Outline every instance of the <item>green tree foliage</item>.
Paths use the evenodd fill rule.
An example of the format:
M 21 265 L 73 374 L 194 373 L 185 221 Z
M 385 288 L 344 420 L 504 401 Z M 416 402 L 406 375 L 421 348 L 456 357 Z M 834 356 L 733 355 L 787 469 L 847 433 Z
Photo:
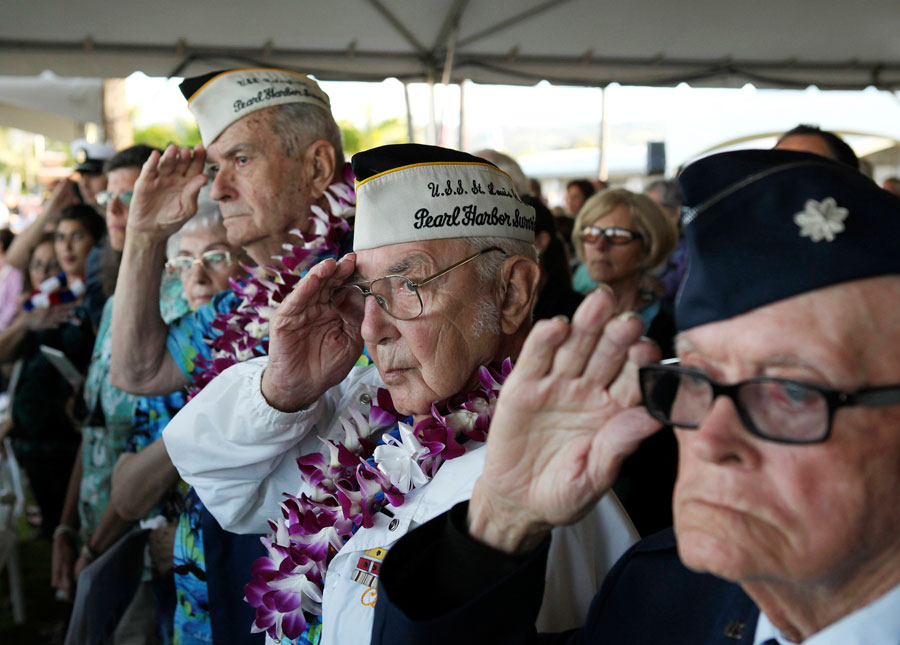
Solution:
M 360 151 L 383 145 L 402 143 L 406 143 L 408 139 L 406 123 L 404 119 L 394 118 L 382 122 L 376 125 L 361 130 L 349 121 L 342 121 L 338 124 L 342 132 L 345 155 L 348 157 Z
M 183 121 L 178 121 L 173 124 L 154 124 L 144 128 L 134 130 L 134 140 L 135 144 L 141 143 L 163 149 L 171 142 L 181 146 L 195 146 L 201 142 L 199 130 L 196 124 Z
M 17 165 L 17 160 L 13 150 L 7 141 L 9 132 L 9 128 L 0 128 L 0 173 L 7 174 Z

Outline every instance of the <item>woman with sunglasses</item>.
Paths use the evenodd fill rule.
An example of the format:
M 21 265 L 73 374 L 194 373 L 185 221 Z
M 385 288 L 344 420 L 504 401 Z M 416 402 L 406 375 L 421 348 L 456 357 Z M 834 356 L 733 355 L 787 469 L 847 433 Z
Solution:
M 618 307 L 616 314 L 630 311 L 639 316 L 644 324 L 644 335 L 655 341 L 665 357 L 673 356 L 674 320 L 661 305 L 659 298 L 661 293 L 653 276 L 654 271 L 666 262 L 678 239 L 674 223 L 649 197 L 623 189 L 609 189 L 592 196 L 585 202 L 576 219 L 573 239 L 578 257 L 591 280 L 612 290 Z M 645 536 L 671 525 L 671 494 L 674 486 L 677 448 L 672 433 L 658 433 L 643 442 L 640 448 L 626 460 L 614 488 L 639 532 Z
M 650 198 L 624 189 L 609 189 L 589 198 L 577 216 L 573 236 L 576 252 L 590 278 L 596 283 L 605 285 L 613 291 L 620 313 L 632 311 L 640 315 L 644 322 L 646 334 L 659 344 L 665 357 L 671 355 L 671 342 L 674 331 L 674 322 L 659 309 L 657 286 L 652 276 L 654 270 L 665 262 L 677 243 L 677 232 L 672 222 Z

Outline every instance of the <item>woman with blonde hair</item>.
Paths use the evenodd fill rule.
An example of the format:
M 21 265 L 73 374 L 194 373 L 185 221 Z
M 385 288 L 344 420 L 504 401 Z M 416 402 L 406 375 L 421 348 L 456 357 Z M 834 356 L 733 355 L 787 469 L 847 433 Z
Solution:
M 610 287 L 615 295 L 619 313 L 633 311 L 643 318 L 645 326 L 645 334 L 657 342 L 667 357 L 672 355 L 672 339 L 675 333 L 674 322 L 660 307 L 659 298 L 661 294 L 658 284 L 652 276 L 655 270 L 665 263 L 677 243 L 678 235 L 675 225 L 649 197 L 620 188 L 604 190 L 589 198 L 579 212 L 575 222 L 573 240 L 577 254 L 590 278 L 595 282 Z

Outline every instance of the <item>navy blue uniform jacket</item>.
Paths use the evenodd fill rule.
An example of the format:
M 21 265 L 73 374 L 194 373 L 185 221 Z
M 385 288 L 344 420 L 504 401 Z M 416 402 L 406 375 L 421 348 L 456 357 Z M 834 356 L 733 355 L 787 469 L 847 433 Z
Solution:
M 462 503 L 406 535 L 389 551 L 381 570 L 371 643 L 379 645 L 452 645 L 548 643 L 585 644 L 746 645 L 752 643 L 759 611 L 739 586 L 707 574 L 693 573 L 682 565 L 677 555 L 674 535 L 670 529 L 649 537 L 632 547 L 611 570 L 594 600 L 583 629 L 563 634 L 535 634 L 534 624 L 541 601 L 549 539 L 531 554 L 521 558 L 510 557 L 472 540 L 466 532 L 467 503 Z

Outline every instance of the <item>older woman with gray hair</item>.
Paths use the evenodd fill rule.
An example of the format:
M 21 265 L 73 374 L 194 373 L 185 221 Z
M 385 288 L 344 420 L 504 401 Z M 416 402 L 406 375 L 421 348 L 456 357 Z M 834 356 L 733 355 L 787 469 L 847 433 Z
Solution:
M 484 443 L 497 396 L 529 330 L 540 272 L 534 247 L 534 210 L 522 202 L 508 175 L 483 159 L 452 150 L 411 144 L 373 149 L 353 156 L 353 169 L 358 183 L 354 254 L 317 264 L 295 287 L 271 318 L 269 356 L 240 363 L 221 374 L 184 408 L 164 432 L 165 444 L 182 477 L 193 485 L 206 506 L 228 530 L 253 533 L 269 530 L 268 555 L 255 563 L 244 596 L 258 610 L 253 628 L 283 642 L 357 645 L 370 639 L 380 564 L 387 550 L 404 533 L 470 495 L 485 456 Z M 634 532 L 614 497 L 604 498 L 581 522 L 556 533 L 540 623 L 569 627 L 588 609 L 575 600 L 577 590 L 598 586 L 614 556 L 634 540 Z M 355 366 L 364 350 L 374 365 Z
M 176 233 L 167 242 L 167 270 L 171 273 L 177 273 L 180 277 L 186 298 L 192 310 L 210 301 L 214 295 L 229 288 L 229 279 L 241 277 L 242 272 L 240 261 L 244 256 L 243 250 L 228 244 L 222 216 L 216 203 L 209 199 L 201 199 L 198 212 Z

